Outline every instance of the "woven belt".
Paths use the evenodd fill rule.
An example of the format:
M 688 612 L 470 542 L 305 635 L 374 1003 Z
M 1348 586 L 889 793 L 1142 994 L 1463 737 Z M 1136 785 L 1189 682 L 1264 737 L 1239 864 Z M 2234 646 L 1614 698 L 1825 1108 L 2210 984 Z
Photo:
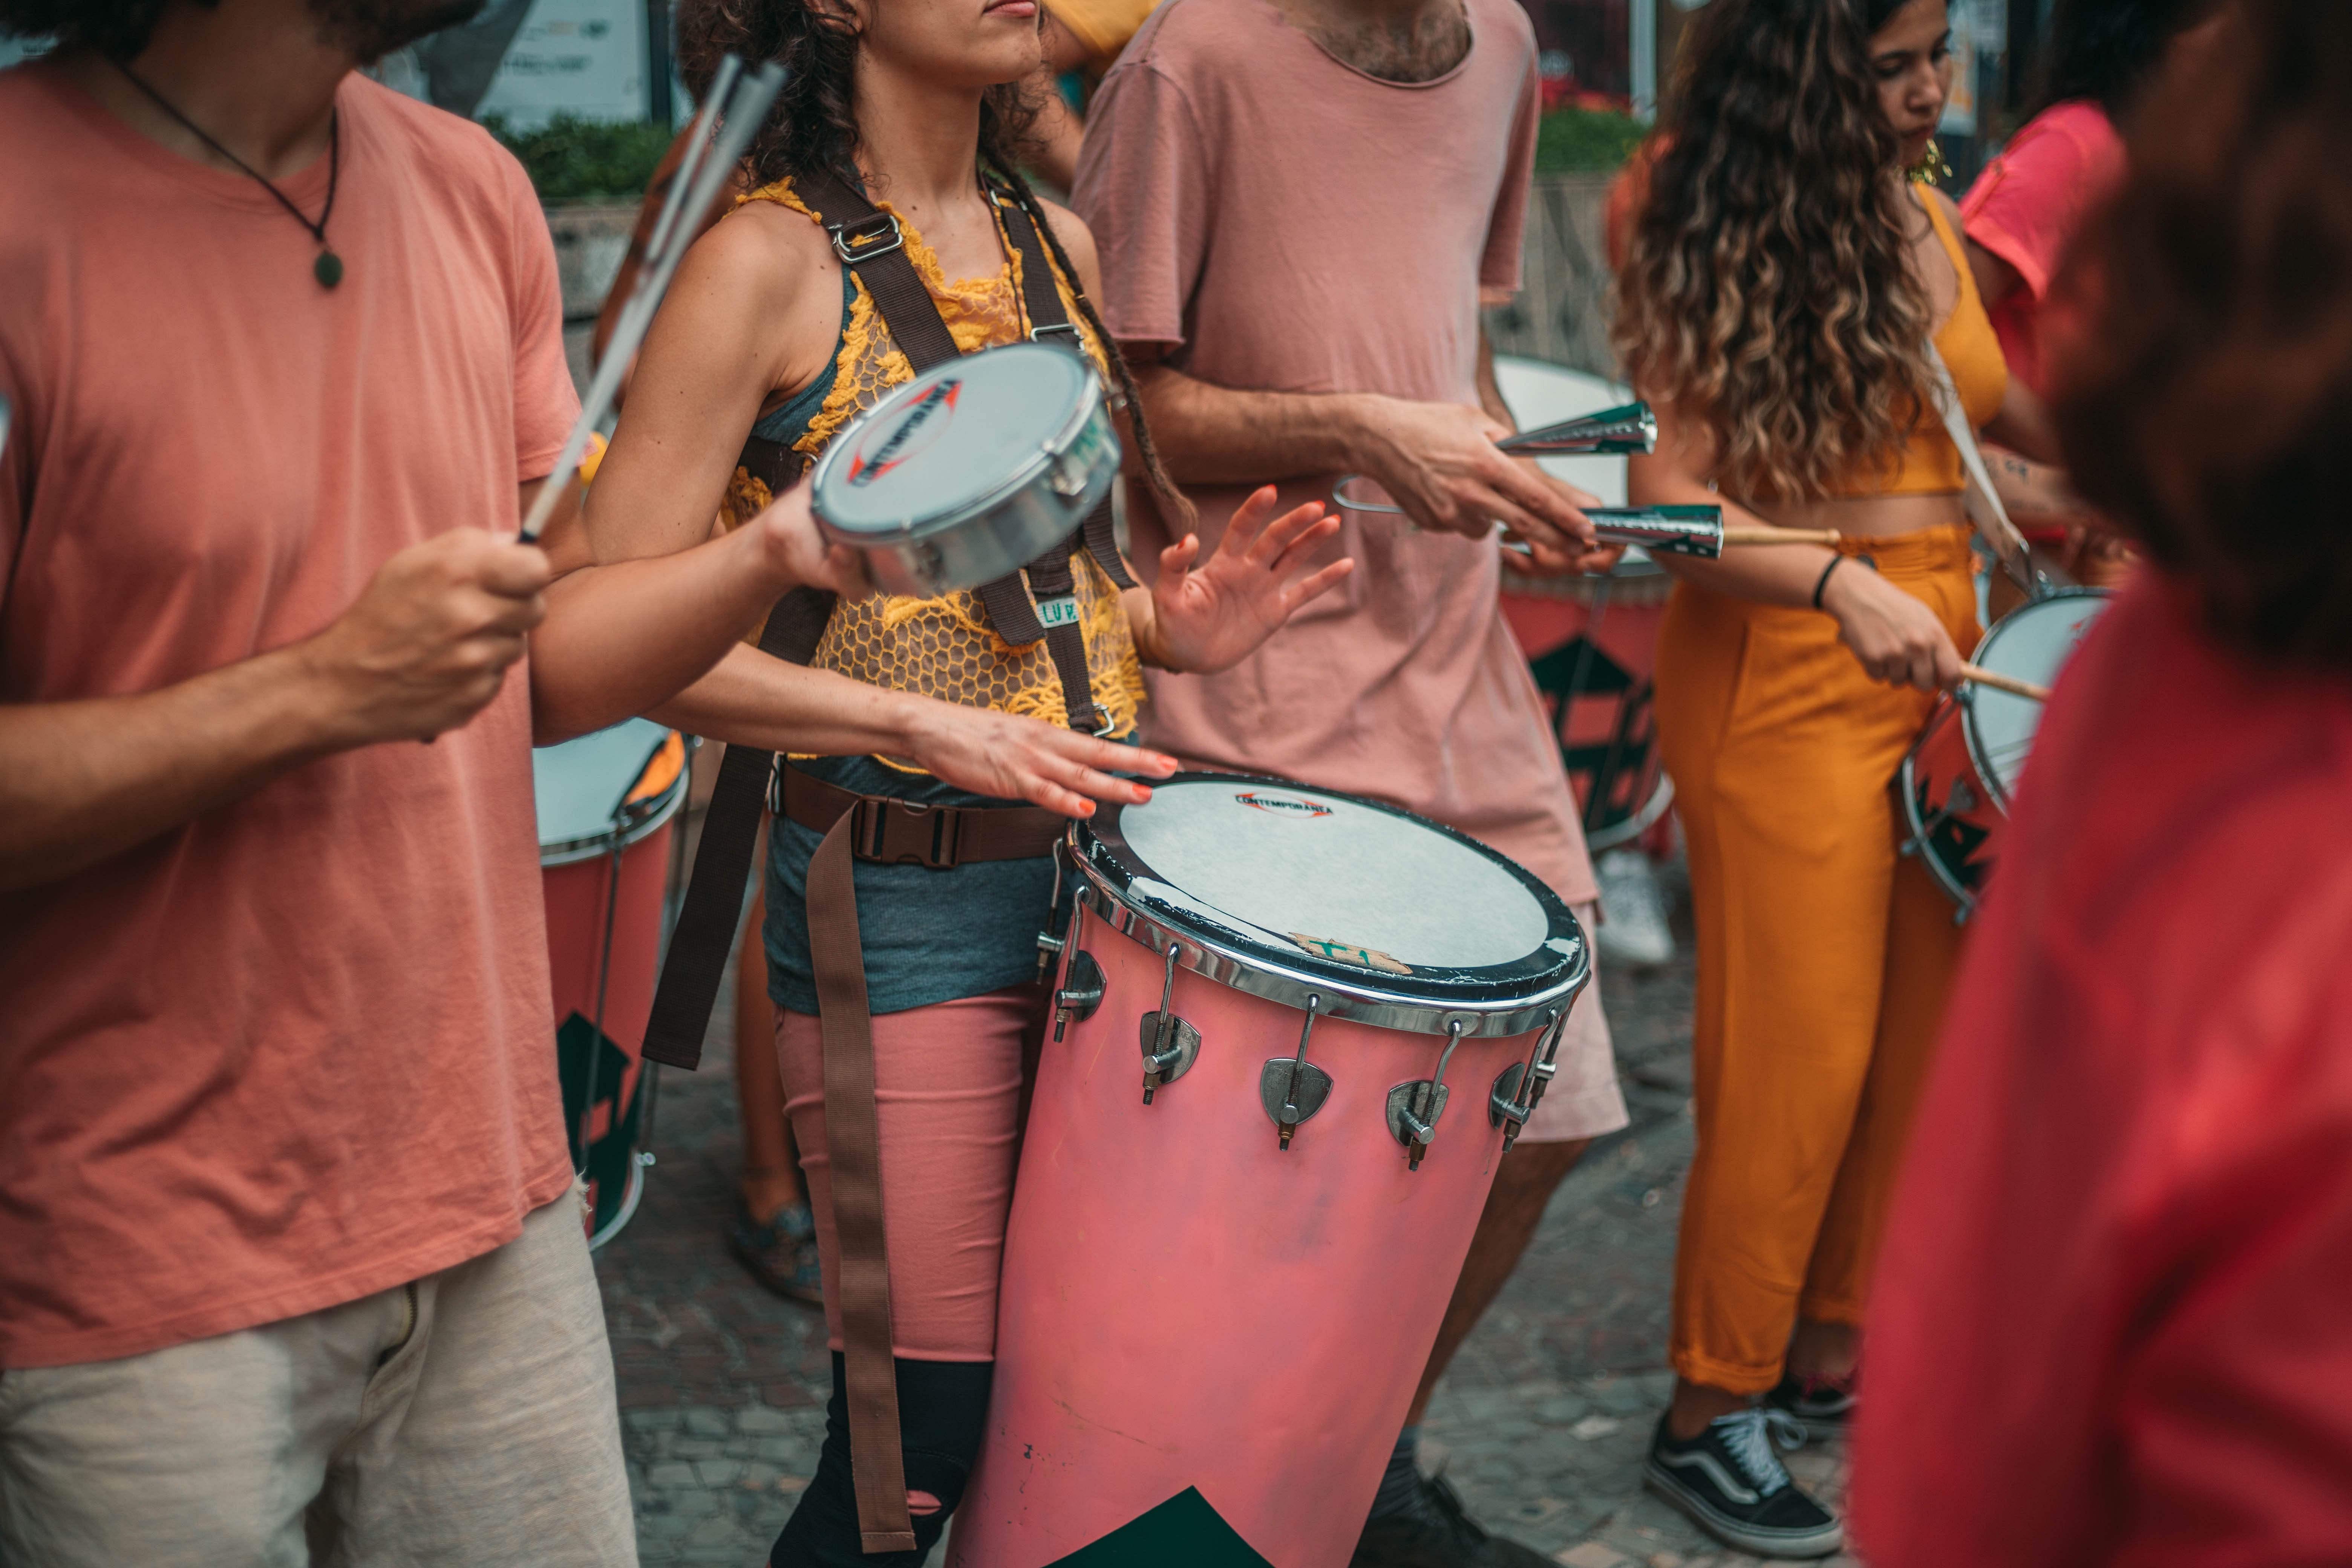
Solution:
M 1069 818 L 1037 806 L 974 807 L 923 805 L 885 796 L 858 795 L 783 763 L 778 768 L 770 808 L 805 828 L 827 834 L 846 817 L 849 853 L 855 859 L 877 864 L 915 864 L 940 870 L 976 862 L 1029 859 L 1048 856 L 1067 830 Z

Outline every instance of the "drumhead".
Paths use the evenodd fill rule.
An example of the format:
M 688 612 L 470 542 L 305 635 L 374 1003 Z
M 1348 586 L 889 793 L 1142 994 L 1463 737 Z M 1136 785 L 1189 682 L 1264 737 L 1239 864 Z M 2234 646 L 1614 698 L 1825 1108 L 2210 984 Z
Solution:
M 1563 1007 L 1587 976 L 1585 938 L 1564 901 L 1526 869 L 1463 835 L 1398 808 L 1338 793 L 1234 774 L 1187 773 L 1158 785 L 1146 805 L 1108 807 L 1074 832 L 1087 879 L 1121 907 L 1228 960 L 1217 979 L 1298 1005 L 1314 991 L 1326 1013 L 1437 1033 L 1458 1013 L 1470 1034 L 1518 1033 L 1541 1022 L 1545 1006 Z
M 686 795 L 685 742 L 673 731 L 651 721 L 635 719 L 533 752 L 534 794 L 542 867 L 554 867 L 613 852 L 617 836 L 622 847 L 646 837 L 677 811 Z
M 1972 661 L 1988 669 L 2045 687 L 2050 686 L 2107 605 L 2109 595 L 2096 589 L 2064 590 L 2018 607 L 1995 625 L 1979 644 Z M 2031 752 L 2044 704 L 1979 684 L 1968 691 L 1968 734 L 1978 769 L 2005 798 L 2012 796 Z
M 1084 435 L 1102 395 L 1091 366 L 1078 355 L 1057 348 L 1025 342 L 988 350 L 935 368 L 897 388 L 832 444 L 814 476 L 813 503 L 825 521 L 848 533 L 888 537 L 931 525 L 945 526 L 982 511 L 1045 471 L 1055 456 Z

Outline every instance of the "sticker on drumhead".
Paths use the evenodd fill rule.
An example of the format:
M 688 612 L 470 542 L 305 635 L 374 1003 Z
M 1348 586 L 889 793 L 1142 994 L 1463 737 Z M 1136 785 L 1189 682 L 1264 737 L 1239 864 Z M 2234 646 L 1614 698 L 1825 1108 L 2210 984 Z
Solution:
M 1412 968 L 1384 952 L 1293 931 L 1286 934 L 1304 950 L 1318 957 L 1396 975 L 1411 975 L 1413 972 Z
M 1186 901 L 1259 931 L 1281 950 L 1328 942 L 1336 960 L 1389 973 L 1492 967 L 1523 962 L 1553 934 L 1547 908 L 1507 865 L 1427 824 L 1339 795 L 1269 785 L 1239 786 L 1234 780 L 1176 780 L 1156 785 L 1150 802 L 1120 810 L 1118 831 L 1155 879 L 1181 889 Z
M 817 472 L 814 501 L 820 517 L 837 529 L 891 532 L 981 502 L 1041 463 L 1100 395 L 1088 364 L 1060 350 L 1024 344 L 985 350 L 900 386 L 845 432 Z

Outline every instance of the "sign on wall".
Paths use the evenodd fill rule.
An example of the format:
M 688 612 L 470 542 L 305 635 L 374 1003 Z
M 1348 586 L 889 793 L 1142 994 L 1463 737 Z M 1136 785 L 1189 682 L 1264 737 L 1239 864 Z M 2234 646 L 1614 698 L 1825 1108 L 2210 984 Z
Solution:
M 535 128 L 559 111 L 591 120 L 641 120 L 646 115 L 645 10 L 641 0 L 534 0 L 478 109 L 478 115 L 500 114 L 518 128 Z

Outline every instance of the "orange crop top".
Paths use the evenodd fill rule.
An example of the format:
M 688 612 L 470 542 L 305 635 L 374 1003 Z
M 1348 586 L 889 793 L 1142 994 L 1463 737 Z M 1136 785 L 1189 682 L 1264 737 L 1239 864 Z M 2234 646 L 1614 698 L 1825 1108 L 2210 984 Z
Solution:
M 2000 346 L 1980 299 L 1959 238 L 1937 202 L 1926 195 L 1920 199 L 1958 275 L 1958 294 L 1953 310 L 1934 340 L 1950 371 L 1971 427 L 1979 429 L 1998 415 L 2007 392 L 2008 372 Z M 1895 463 L 1871 475 L 1858 475 L 1832 488 L 1832 494 L 1843 497 L 1960 492 L 1966 489 L 1962 460 L 1939 415 L 1933 406 L 1923 409 Z

